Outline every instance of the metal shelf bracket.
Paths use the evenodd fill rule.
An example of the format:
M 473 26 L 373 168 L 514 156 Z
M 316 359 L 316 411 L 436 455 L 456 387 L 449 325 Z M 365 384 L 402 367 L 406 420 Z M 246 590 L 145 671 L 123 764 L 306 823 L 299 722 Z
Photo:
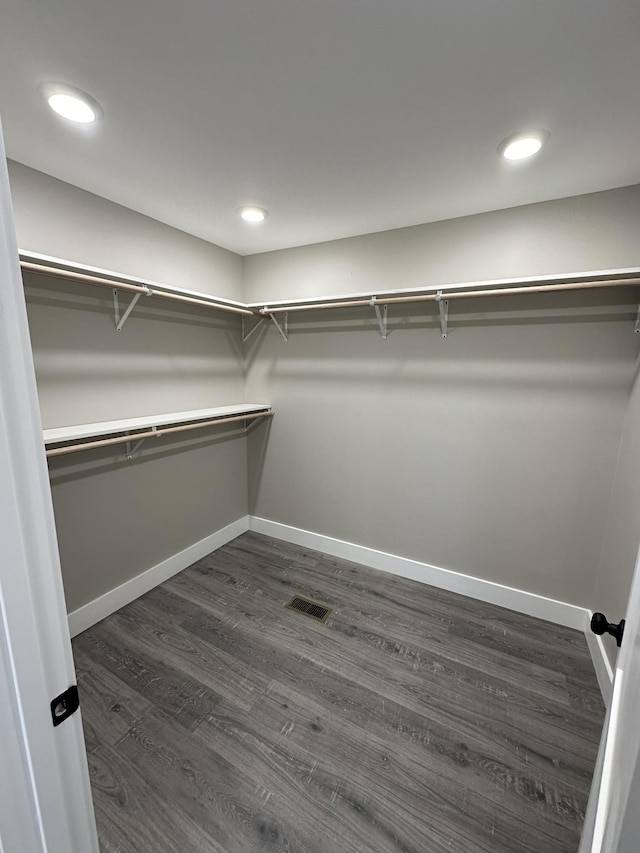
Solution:
M 124 313 L 120 317 L 119 298 L 118 289 L 114 287 L 113 292 L 114 311 L 116 331 L 121 331 L 124 325 L 140 298 L 143 294 L 139 292 L 134 295 L 131 300 Z M 144 295 L 149 296 L 153 295 L 153 290 L 147 287 Z
M 284 312 L 284 321 L 282 326 L 281 326 L 273 313 L 269 312 L 267 307 L 265 306 L 264 312 L 268 314 L 271 319 L 276 327 L 277 330 L 285 342 L 289 341 L 288 340 L 288 312 Z
M 438 305 L 440 317 L 441 333 L 443 339 L 446 339 L 448 335 L 448 314 L 449 300 L 447 300 L 442 298 L 443 294 L 442 290 L 438 290 L 435 299 Z
M 376 302 L 376 297 L 372 296 L 369 304 L 374 308 L 381 336 L 383 340 L 386 340 L 388 335 L 388 305 L 385 303 L 381 313 L 380 307 Z
M 242 342 L 246 343 L 249 339 L 262 325 L 265 321 L 265 317 L 260 317 L 255 325 L 246 333 L 246 323 L 244 315 L 242 316 Z
M 126 460 L 131 461 L 136 453 L 147 438 L 152 437 L 154 434 L 159 437 L 160 434 L 156 426 L 152 426 L 148 436 L 143 437 L 132 446 L 130 441 L 126 441 Z

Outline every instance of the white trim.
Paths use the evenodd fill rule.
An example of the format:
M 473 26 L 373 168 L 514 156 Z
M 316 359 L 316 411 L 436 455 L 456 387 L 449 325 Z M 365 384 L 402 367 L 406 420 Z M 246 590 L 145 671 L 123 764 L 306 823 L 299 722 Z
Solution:
M 585 608 L 486 580 L 322 535 L 258 517 L 249 516 L 249 530 L 374 568 L 503 607 L 528 615 L 579 630 L 584 630 L 591 613 Z
M 615 778 L 619 770 L 615 763 L 617 742 L 621 733 L 619 724 L 623 697 L 623 691 L 624 671 L 618 669 L 615 678 L 608 718 L 608 724 L 602 735 L 606 739 L 599 782 L 598 805 L 594 821 L 593 836 L 591 840 L 591 851 L 599 853 L 604 850 L 605 834 L 612 804 L 612 787 L 615 787 Z
M 8 745 L 2 752 L 2 781 L 0 785 L 0 849 L 5 853 L 59 851 L 67 853 L 99 853 L 80 712 L 53 728 L 49 703 L 76 681 L 68 629 L 49 480 L 42 438 L 41 423 L 22 280 L 19 265 L 4 148 L 0 135 L 0 536 L 3 554 L 0 563 L 0 681 L 2 738 Z
M 96 423 L 73 425 L 42 430 L 45 445 L 124 432 L 150 428 L 154 426 L 163 426 L 188 423 L 213 418 L 221 418 L 229 416 L 247 414 L 249 419 L 252 414 L 271 410 L 269 404 L 242 403 L 205 409 L 152 415 Z
M 614 672 L 608 657 L 602 637 L 595 634 L 590 630 L 590 620 L 593 613 L 589 612 L 588 619 L 585 629 L 585 635 L 593 663 L 599 685 L 606 707 L 609 707 L 612 695 Z
M 466 596 L 584 632 L 604 704 L 609 707 L 612 692 L 613 672 L 601 637 L 594 635 L 590 629 L 591 611 L 586 608 L 494 582 L 373 549 L 254 516 L 249 516 L 249 530 L 334 556 Z
M 131 579 L 72 612 L 68 617 L 71 636 L 75 636 L 113 613 L 209 554 L 236 538 L 249 529 L 249 517 L 244 516 Z
M 111 279 L 116 279 L 124 283 L 129 283 L 144 286 L 156 291 L 162 291 L 196 298 L 215 303 L 219 303 L 240 308 L 247 308 L 246 303 L 217 296 L 209 293 L 187 289 L 94 266 L 91 266 L 74 261 L 55 257 L 26 250 L 19 249 L 19 255 L 21 260 L 59 268 L 63 271 L 68 271 L 84 273 Z
M 438 291 L 493 289 L 561 283 L 575 283 L 616 279 L 634 278 L 640 275 L 640 267 L 593 271 L 539 276 L 533 276 L 431 285 L 397 289 L 378 290 L 344 294 L 310 297 L 298 299 L 266 300 L 248 303 L 244 306 L 254 310 L 270 307 L 319 304 L 328 302 L 386 296 L 409 295 L 423 293 L 434 293 Z
M 71 636 L 77 635 L 222 546 L 249 530 L 400 576 L 578 630 L 584 631 L 603 699 L 608 707 L 612 686 L 613 672 L 601 638 L 588 630 L 592 613 L 588 609 L 494 582 L 373 549 L 254 516 L 245 516 L 70 613 L 68 617 Z
M 148 287 L 154 290 L 184 295 L 240 308 L 257 309 L 265 306 L 302 305 L 369 297 L 404 295 L 462 289 L 466 290 L 500 288 L 519 286 L 604 280 L 620 278 L 622 280 L 640 275 L 640 267 L 623 268 L 544 275 L 441 284 L 333 295 L 269 301 L 261 301 L 248 303 L 221 297 L 200 291 L 191 290 L 73 261 L 26 250 L 20 248 L 19 255 L 23 261 L 43 264 L 65 270 L 85 273 Z

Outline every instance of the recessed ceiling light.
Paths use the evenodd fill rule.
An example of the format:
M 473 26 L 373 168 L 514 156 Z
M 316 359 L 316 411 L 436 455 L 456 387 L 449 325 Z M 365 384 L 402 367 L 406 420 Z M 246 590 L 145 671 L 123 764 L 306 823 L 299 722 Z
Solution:
M 240 216 L 244 221 L 252 223 L 258 223 L 263 221 L 268 215 L 268 211 L 262 208 L 251 206 L 240 208 Z
M 87 124 L 92 123 L 101 115 L 102 111 L 98 103 L 88 95 L 77 88 L 58 83 L 45 83 L 40 88 L 42 93 L 51 109 L 66 119 L 76 123 Z
M 513 161 L 526 159 L 536 154 L 542 147 L 549 138 L 549 132 L 541 130 L 538 130 L 509 137 L 502 142 L 498 148 L 498 151 L 505 159 Z

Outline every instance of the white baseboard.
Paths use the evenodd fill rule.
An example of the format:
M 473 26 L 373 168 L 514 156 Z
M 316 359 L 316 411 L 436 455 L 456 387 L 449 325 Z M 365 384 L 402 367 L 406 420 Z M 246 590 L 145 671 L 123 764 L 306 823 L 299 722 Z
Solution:
M 601 692 L 606 706 L 609 707 L 612 694 L 614 672 L 608 657 L 602 637 L 595 634 L 590 630 L 590 620 L 593 613 L 589 612 L 587 623 L 585 627 L 585 633 Z
M 254 516 L 249 516 L 249 529 L 253 531 L 334 556 L 470 597 L 584 632 L 604 702 L 608 706 L 611 697 L 613 674 L 601 637 L 594 635 L 590 630 L 591 611 L 586 608 L 542 596 L 526 591 L 369 548 Z
M 74 611 L 68 615 L 69 628 L 72 638 L 186 568 L 229 542 L 249 529 L 249 517 L 245 516 L 217 531 L 106 593 Z
M 249 530 L 410 579 L 568 627 L 584 631 L 604 701 L 608 706 L 612 687 L 613 673 L 602 639 L 588 630 L 592 613 L 585 608 L 493 582 L 333 538 L 254 516 L 245 516 L 205 538 L 69 614 L 68 618 L 71 637 L 75 636 L 222 546 Z
M 585 608 L 493 582 L 373 549 L 253 516 L 249 516 L 250 530 L 344 559 L 470 597 L 571 628 L 583 630 L 590 615 L 589 611 Z

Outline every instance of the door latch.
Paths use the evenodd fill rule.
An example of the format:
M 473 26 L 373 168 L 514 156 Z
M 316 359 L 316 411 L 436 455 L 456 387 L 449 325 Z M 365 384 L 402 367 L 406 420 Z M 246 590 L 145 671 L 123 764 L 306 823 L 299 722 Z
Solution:
M 77 685 L 72 685 L 63 693 L 54 699 L 50 703 L 53 725 L 55 728 L 79 709 L 79 697 Z
M 616 640 L 617 646 L 620 648 L 624 632 L 625 620 L 623 619 L 617 624 L 609 623 L 605 615 L 599 612 L 593 614 L 591 621 L 591 629 L 594 634 L 601 635 L 607 633 L 613 636 Z

